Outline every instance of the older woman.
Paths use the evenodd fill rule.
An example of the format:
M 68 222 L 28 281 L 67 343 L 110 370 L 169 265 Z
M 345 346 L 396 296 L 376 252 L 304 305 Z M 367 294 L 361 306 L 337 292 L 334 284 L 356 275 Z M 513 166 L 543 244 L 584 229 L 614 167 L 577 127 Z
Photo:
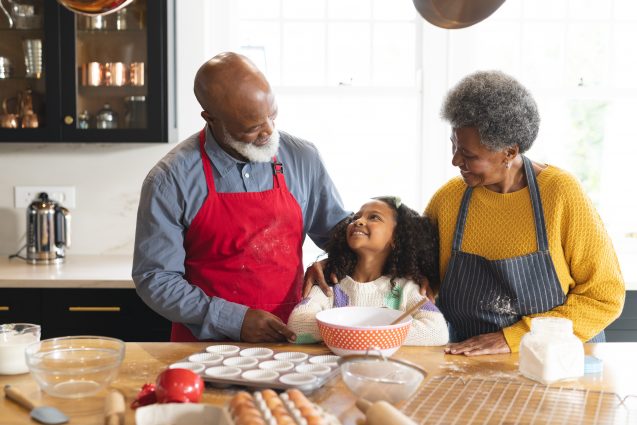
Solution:
M 522 155 L 531 147 L 537 136 L 540 121 L 536 103 L 529 92 L 513 78 L 500 72 L 476 72 L 464 78 L 447 95 L 440 115 L 451 124 L 452 163 L 461 173 L 439 189 L 426 208 L 426 214 L 437 223 L 440 237 L 440 275 L 444 277 L 439 287 L 438 306 L 449 323 L 452 344 L 445 350 L 449 353 L 471 355 L 517 352 L 522 336 L 529 331 L 531 318 L 541 316 L 565 317 L 572 320 L 575 334 L 583 341 L 604 341 L 603 331 L 622 311 L 625 289 L 615 252 L 599 216 L 574 176 L 557 167 L 534 162 Z

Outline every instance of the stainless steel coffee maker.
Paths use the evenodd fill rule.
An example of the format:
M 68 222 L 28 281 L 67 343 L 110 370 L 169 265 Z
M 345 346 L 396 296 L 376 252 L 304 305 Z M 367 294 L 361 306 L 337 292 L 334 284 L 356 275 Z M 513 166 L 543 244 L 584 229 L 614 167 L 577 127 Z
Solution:
M 27 262 L 34 264 L 54 264 L 64 262 L 65 256 L 65 249 L 70 247 L 71 242 L 70 233 L 70 226 L 71 216 L 68 210 L 57 203 L 50 200 L 47 193 L 43 192 L 39 194 L 39 198 L 31 203 L 27 209 Z

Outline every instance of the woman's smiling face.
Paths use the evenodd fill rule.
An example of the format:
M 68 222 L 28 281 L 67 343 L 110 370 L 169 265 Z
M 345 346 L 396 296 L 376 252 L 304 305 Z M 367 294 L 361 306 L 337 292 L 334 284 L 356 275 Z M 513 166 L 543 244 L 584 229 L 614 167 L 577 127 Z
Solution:
M 362 206 L 358 212 L 353 217 L 347 228 L 347 242 L 351 249 L 357 254 L 364 252 L 388 254 L 391 250 L 394 230 L 396 226 L 396 214 L 394 209 L 384 202 L 379 200 L 372 200 Z
M 469 187 L 485 186 L 499 183 L 504 180 L 507 170 L 506 164 L 507 156 L 505 152 L 501 151 L 492 151 L 482 144 L 477 127 L 463 127 L 461 128 L 454 128 L 451 136 L 452 150 L 453 155 L 452 160 L 452 164 L 460 169 L 461 176 Z

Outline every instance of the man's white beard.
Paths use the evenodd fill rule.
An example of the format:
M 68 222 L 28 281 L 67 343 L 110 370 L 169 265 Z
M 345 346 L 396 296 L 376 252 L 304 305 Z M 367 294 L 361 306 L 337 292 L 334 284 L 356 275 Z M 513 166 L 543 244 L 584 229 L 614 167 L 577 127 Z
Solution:
M 228 145 L 238 153 L 249 160 L 251 162 L 269 162 L 278 150 L 280 137 L 278 131 L 274 129 L 268 141 L 265 145 L 259 146 L 249 143 L 238 141 L 232 137 L 224 126 L 222 126 L 225 142 Z

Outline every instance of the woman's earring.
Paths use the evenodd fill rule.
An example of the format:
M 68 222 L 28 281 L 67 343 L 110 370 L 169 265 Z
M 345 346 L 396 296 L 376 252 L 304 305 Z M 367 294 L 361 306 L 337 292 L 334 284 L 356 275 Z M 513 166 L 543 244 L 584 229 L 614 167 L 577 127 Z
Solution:
M 505 168 L 509 169 L 510 167 L 510 163 L 509 161 L 505 161 Z

